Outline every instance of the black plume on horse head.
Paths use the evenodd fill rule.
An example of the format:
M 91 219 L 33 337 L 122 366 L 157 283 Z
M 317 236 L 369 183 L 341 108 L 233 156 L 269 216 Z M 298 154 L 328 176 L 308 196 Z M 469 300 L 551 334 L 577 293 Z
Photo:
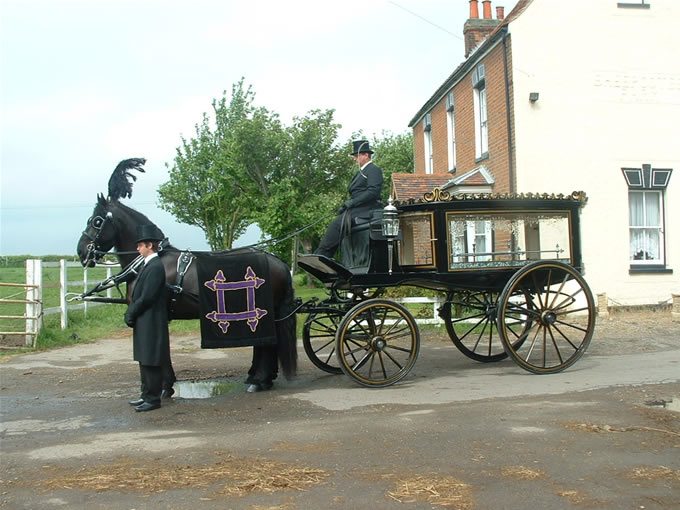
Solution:
M 138 178 L 129 171 L 134 170 L 144 173 L 145 171 L 142 167 L 146 162 L 146 158 L 132 158 L 121 161 L 115 168 L 109 180 L 108 187 L 108 196 L 110 200 L 117 200 L 120 198 L 129 198 L 132 194 L 133 182 Z

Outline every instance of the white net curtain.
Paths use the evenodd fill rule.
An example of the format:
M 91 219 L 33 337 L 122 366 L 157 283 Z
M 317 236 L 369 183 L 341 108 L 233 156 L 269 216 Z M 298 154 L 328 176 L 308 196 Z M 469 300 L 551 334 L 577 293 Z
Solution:
M 652 191 L 629 191 L 630 261 L 660 261 L 661 234 L 661 197 L 660 192 Z

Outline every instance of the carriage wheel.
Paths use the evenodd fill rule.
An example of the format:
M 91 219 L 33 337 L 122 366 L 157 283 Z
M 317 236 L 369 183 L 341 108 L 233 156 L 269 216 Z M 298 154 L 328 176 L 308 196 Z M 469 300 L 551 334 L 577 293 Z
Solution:
M 333 374 L 341 374 L 342 370 L 339 365 L 336 358 L 335 339 L 336 332 L 344 314 L 344 310 L 332 308 L 329 308 L 313 312 L 308 315 L 303 327 L 303 346 L 307 355 L 314 365 L 324 371 Z
M 497 326 L 506 351 L 521 367 L 533 373 L 542 374 L 560 372 L 573 364 L 583 355 L 591 340 L 595 324 L 595 306 L 591 291 L 582 276 L 569 265 L 554 261 L 541 261 L 525 266 L 512 276 L 508 282 L 500 298 L 498 308 Z M 531 326 L 522 335 L 522 339 L 526 341 L 519 346 L 512 345 L 508 325 L 514 321 L 518 315 L 531 322 Z M 528 292 L 532 298 L 524 304 L 513 302 L 512 297 L 519 292 Z
M 466 356 L 476 361 L 483 362 L 496 362 L 504 359 L 508 356 L 498 333 L 496 322 L 498 297 L 500 293 L 495 291 L 470 291 L 465 290 L 448 293 L 446 301 L 439 311 L 446 324 L 447 331 L 454 345 Z M 513 348 L 518 350 L 525 338 L 522 334 L 532 325 L 524 317 L 516 316 L 514 323 L 508 332 L 514 336 Z M 529 298 L 524 293 L 520 293 L 512 299 L 519 303 Z
M 336 336 L 336 346 L 337 354 L 342 370 L 360 384 L 369 387 L 384 387 L 395 383 L 407 375 L 414 365 L 418 355 L 420 343 L 419 333 L 415 320 L 405 307 L 395 302 L 383 299 L 374 299 L 361 302 L 348 311 L 339 326 Z

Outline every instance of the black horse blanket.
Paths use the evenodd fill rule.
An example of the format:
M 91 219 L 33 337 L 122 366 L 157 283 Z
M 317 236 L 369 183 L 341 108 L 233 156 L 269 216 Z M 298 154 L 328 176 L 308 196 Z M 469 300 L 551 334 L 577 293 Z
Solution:
M 199 280 L 199 299 L 202 348 L 215 348 L 268 345 L 276 344 L 276 338 L 273 294 L 266 254 L 253 252 L 231 252 L 209 253 L 196 253 L 197 272 Z

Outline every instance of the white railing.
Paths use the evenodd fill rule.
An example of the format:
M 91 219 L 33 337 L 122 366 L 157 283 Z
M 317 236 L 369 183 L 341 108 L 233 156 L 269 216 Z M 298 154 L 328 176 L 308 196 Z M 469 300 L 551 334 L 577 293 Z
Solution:
M 25 313 L 21 315 L 0 315 L 0 319 L 16 320 L 20 319 L 25 321 L 25 331 L 0 331 L 0 335 L 25 335 L 25 346 L 35 346 L 35 341 L 42 327 L 44 316 L 60 313 L 61 317 L 61 329 L 65 329 L 68 325 L 68 311 L 83 309 L 86 315 L 89 307 L 97 306 L 103 303 L 89 302 L 69 303 L 66 298 L 67 294 L 75 288 L 80 292 L 85 292 L 96 283 L 88 279 L 88 271 L 76 262 L 68 262 L 62 258 L 59 262 L 44 262 L 38 259 L 26 259 L 25 283 L 0 283 L 0 286 L 20 289 L 17 294 L 0 299 L 0 304 L 25 304 Z M 55 268 L 59 267 L 59 306 L 49 307 L 44 307 L 43 290 L 43 268 Z M 69 280 L 69 268 L 77 268 L 79 273 L 83 275 L 81 280 Z M 120 265 L 111 265 L 106 267 L 106 277 L 111 277 L 114 269 L 118 270 Z M 107 297 L 112 298 L 112 289 L 107 289 Z M 22 294 L 22 298 L 17 297 Z
M 75 287 L 85 292 L 97 282 L 89 281 L 87 269 L 77 262 L 68 262 L 61 258 L 59 262 L 43 262 L 41 266 L 49 268 L 59 267 L 60 271 L 60 293 L 59 291 L 60 302 L 59 306 L 46 308 L 43 309 L 43 315 L 49 315 L 59 313 L 61 314 L 61 329 L 66 329 L 68 325 L 68 314 L 69 310 L 74 310 L 83 309 L 86 316 L 89 307 L 101 305 L 102 303 L 84 301 L 76 304 L 67 302 L 66 296 L 69 292 L 69 288 Z M 77 268 L 78 272 L 82 273 L 82 280 L 69 280 L 68 275 L 69 273 L 68 268 Z M 108 278 L 112 276 L 114 268 L 119 269 L 120 265 L 106 265 L 106 277 Z M 108 298 L 112 298 L 112 287 L 105 292 Z
M 415 317 L 416 322 L 419 324 L 428 324 L 441 325 L 445 322 L 438 316 L 438 309 L 445 300 L 442 296 L 436 297 L 405 297 L 394 300 L 405 305 L 409 304 L 432 303 L 432 318 L 425 318 Z

